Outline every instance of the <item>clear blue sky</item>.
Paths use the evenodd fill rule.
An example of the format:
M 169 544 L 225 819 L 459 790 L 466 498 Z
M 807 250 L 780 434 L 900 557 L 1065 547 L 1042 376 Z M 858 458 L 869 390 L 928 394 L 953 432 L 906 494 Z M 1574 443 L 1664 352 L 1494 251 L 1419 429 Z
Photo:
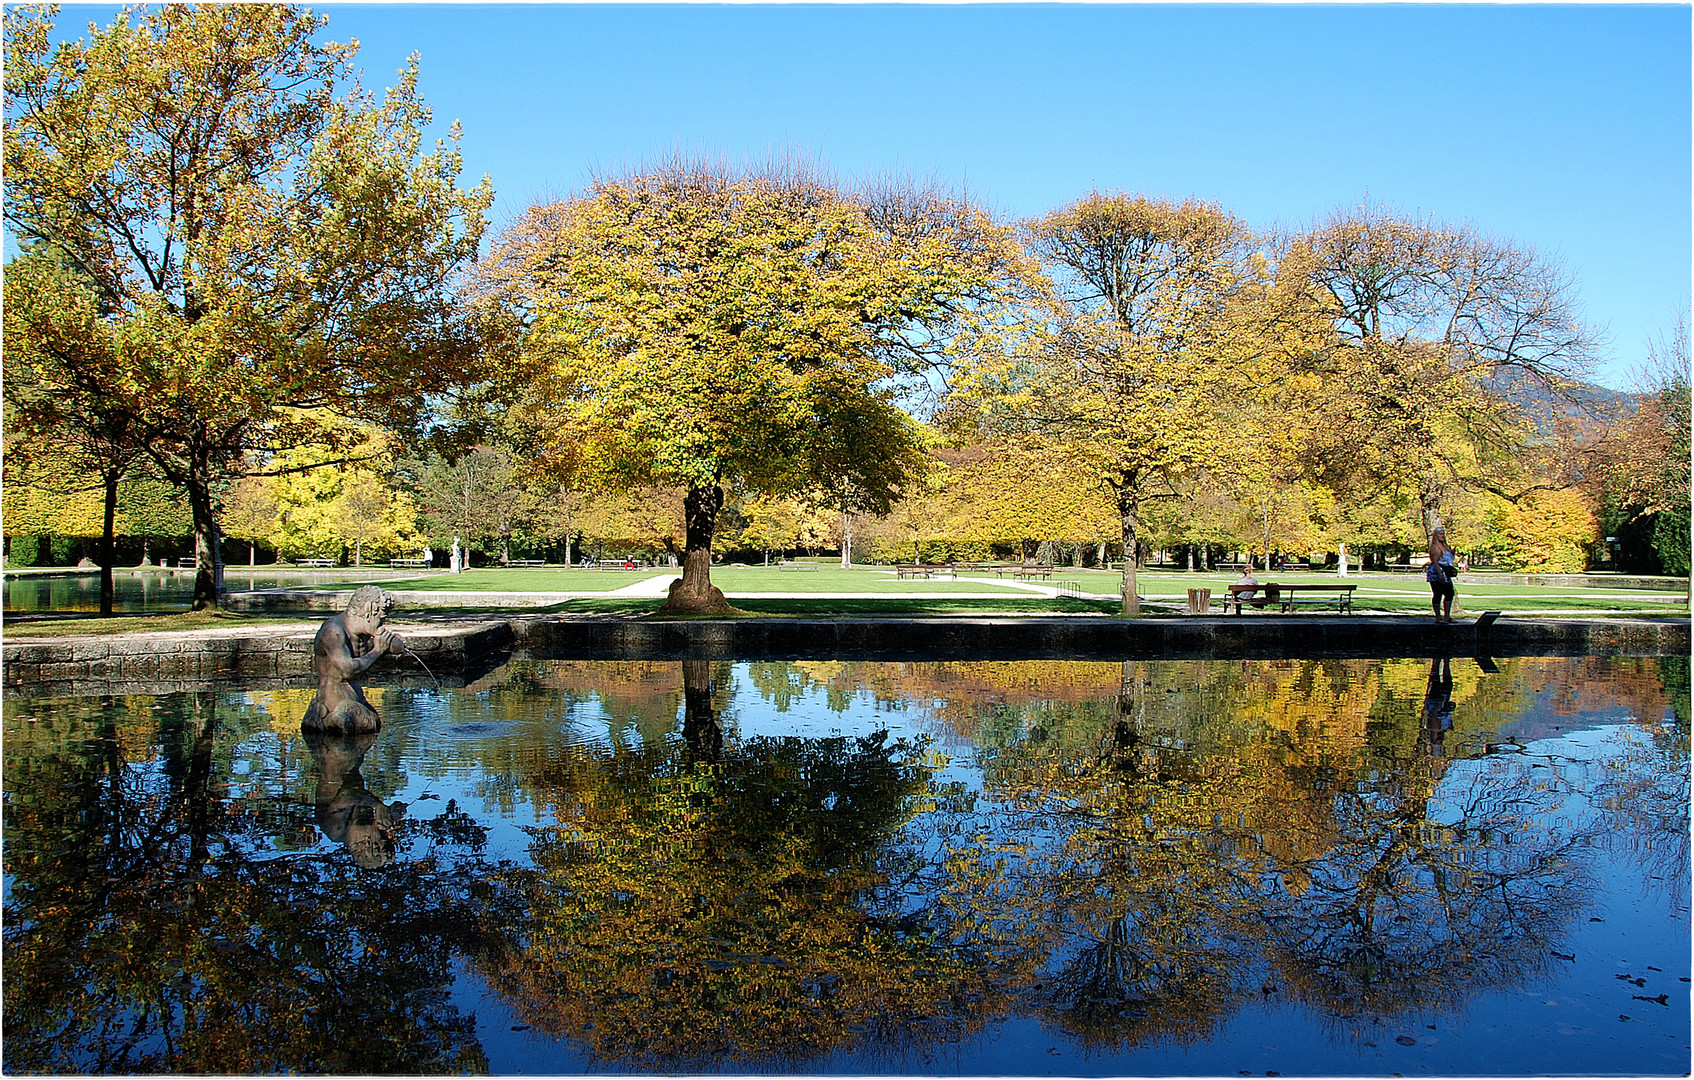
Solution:
M 467 177 L 492 176 L 501 223 L 534 201 L 574 192 L 598 171 L 616 171 L 680 148 L 738 158 L 797 148 L 850 177 L 892 170 L 951 181 L 1006 215 L 1033 215 L 1098 188 L 1213 199 L 1256 227 L 1295 226 L 1360 200 L 1474 225 L 1556 256 L 1578 280 L 1585 314 L 1609 336 L 1611 359 L 1597 381 L 1623 387 L 1649 340 L 1687 306 L 1691 287 L 1691 9 L 1689 5 L 1450 6 L 954 5 L 937 6 L 325 4 L 330 39 L 358 38 L 367 86 L 385 86 L 410 51 L 422 54 L 422 89 L 439 122 L 462 121 Z M 110 20 L 112 7 L 66 6 L 61 31 Z

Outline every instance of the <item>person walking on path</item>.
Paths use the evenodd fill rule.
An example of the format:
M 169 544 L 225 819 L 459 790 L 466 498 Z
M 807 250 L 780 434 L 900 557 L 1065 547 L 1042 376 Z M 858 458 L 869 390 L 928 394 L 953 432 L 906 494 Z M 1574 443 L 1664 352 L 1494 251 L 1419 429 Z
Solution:
M 1444 526 L 1438 526 L 1431 532 L 1426 569 L 1426 579 L 1432 590 L 1432 608 L 1437 621 L 1441 623 L 1452 623 L 1451 611 L 1455 596 L 1454 580 L 1458 572 L 1453 551 L 1448 544 Z

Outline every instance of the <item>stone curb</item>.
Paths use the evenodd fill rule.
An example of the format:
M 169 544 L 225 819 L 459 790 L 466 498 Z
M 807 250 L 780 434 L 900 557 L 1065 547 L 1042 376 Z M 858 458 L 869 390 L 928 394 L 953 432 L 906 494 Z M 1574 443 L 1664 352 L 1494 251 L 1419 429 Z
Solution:
M 501 659 L 515 646 L 529 657 L 588 659 L 1123 659 L 1578 655 L 1687 656 L 1691 647 L 1688 619 L 1501 620 L 1487 629 L 1466 622 L 1442 626 L 1426 618 L 1295 616 L 1128 619 L 1052 617 L 982 618 L 962 616 L 931 618 L 740 619 L 669 622 L 563 616 L 515 617 L 447 627 L 396 624 L 407 644 L 437 678 L 461 683 Z M 150 691 L 149 686 L 191 688 L 239 679 L 243 685 L 311 685 L 311 629 L 293 627 L 246 632 L 143 633 L 91 639 L 5 642 L 1 651 L 6 695 Z M 372 675 L 381 682 L 423 678 L 418 661 L 403 655 L 384 657 Z
M 527 654 L 582 658 L 887 659 L 1029 659 L 1288 658 L 1472 655 L 1688 655 L 1691 625 L 1687 619 L 1502 620 L 1483 630 L 1470 623 L 1441 625 L 1426 617 L 1330 617 L 1297 615 L 1128 620 L 1100 618 L 978 618 L 965 616 L 893 619 L 748 619 L 681 622 L 541 620 L 514 626 L 520 645 Z
M 97 693 L 118 690 L 148 692 L 146 686 L 165 685 L 193 688 L 210 681 L 242 680 L 242 684 L 312 685 L 312 643 L 316 629 L 296 627 L 249 631 L 204 631 L 179 634 L 145 633 L 51 641 L 8 641 L 0 645 L 4 665 L 3 686 L 8 697 L 25 690 L 32 694 Z M 394 624 L 418 660 L 403 654 L 382 657 L 372 674 L 383 681 L 424 677 L 418 658 L 437 678 L 462 680 L 465 672 L 503 653 L 514 641 L 510 624 L 492 620 L 467 626 L 436 627 Z

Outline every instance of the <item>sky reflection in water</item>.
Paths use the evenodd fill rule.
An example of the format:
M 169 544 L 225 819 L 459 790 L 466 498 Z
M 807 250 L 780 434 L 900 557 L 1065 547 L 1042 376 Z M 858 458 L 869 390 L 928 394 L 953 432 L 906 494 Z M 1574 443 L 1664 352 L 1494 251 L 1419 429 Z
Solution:
M 9 1072 L 574 1072 L 586 1070 L 1106 1075 L 1684 1073 L 1689 1063 L 1688 661 L 1679 659 L 1507 659 L 1491 674 L 1473 661 L 775 663 L 515 661 L 465 690 L 369 689 L 386 725 L 376 738 L 304 741 L 297 728 L 311 690 L 5 701 L 5 1067 Z

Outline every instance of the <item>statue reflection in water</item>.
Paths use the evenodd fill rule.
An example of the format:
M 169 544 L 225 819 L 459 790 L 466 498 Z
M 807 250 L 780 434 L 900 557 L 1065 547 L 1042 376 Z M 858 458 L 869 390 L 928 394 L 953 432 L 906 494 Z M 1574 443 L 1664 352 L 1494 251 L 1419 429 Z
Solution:
M 302 731 L 320 772 L 316 801 L 318 825 L 329 838 L 347 846 L 358 866 L 371 869 L 394 861 L 393 821 L 404 814 L 404 803 L 385 804 L 368 790 L 358 768 L 382 724 L 357 681 L 387 652 L 404 650 L 402 641 L 382 624 L 395 604 L 392 597 L 377 586 L 364 586 L 355 591 L 344 612 L 325 621 L 314 638 L 314 668 L 318 681 L 317 693 L 302 719 Z
M 363 586 L 354 592 L 344 612 L 323 622 L 313 642 L 314 668 L 318 681 L 318 692 L 302 720 L 302 731 L 338 734 L 373 733 L 380 730 L 381 720 L 355 680 L 367 672 L 386 652 L 404 650 L 403 642 L 382 624 L 394 605 L 394 599 L 378 586 Z
M 345 734 L 307 732 L 304 739 L 320 771 L 315 801 L 317 824 L 326 836 L 348 848 L 356 865 L 367 869 L 389 865 L 395 860 L 394 822 L 405 816 L 406 804 L 399 801 L 387 805 L 368 789 L 359 769 L 365 754 L 378 738 L 374 733 Z

